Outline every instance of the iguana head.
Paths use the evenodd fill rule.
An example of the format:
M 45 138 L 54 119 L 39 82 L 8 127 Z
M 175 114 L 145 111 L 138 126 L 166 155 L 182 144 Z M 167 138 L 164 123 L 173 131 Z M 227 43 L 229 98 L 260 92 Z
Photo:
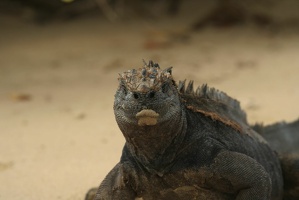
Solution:
M 130 70 L 120 74 L 119 81 L 119 86 L 115 95 L 114 108 L 115 117 L 120 129 L 125 137 L 126 141 L 125 149 L 127 149 L 149 170 L 153 170 L 158 173 L 162 174 L 173 162 L 176 154 L 186 132 L 186 117 L 182 107 L 181 101 L 177 87 L 173 79 L 171 68 L 161 70 L 158 64 L 151 61 L 141 68 Z
M 114 110 L 117 122 L 120 125 L 128 124 L 126 125 L 149 126 L 155 126 L 160 124 L 169 122 L 178 116 L 181 111 L 180 104 L 180 100 L 178 94 L 177 87 L 172 77 L 172 72 L 170 67 L 162 71 L 157 63 L 151 61 L 147 64 L 145 63 L 144 67 L 136 70 L 136 69 L 129 70 L 121 74 L 119 78 L 119 86 L 115 95 Z

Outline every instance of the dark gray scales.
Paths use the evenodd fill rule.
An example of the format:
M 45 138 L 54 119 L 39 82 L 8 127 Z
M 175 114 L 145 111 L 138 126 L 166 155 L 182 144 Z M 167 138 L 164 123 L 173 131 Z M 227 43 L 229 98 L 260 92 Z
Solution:
M 120 129 L 126 140 L 120 161 L 108 174 L 97 189 L 90 190 L 85 199 L 106 200 L 133 200 L 137 198 L 145 200 L 181 200 L 190 199 L 213 200 L 250 199 L 267 200 L 294 199 L 299 198 L 299 166 L 298 156 L 274 151 L 275 137 L 271 137 L 271 132 L 283 139 L 284 131 L 288 131 L 288 137 L 295 136 L 299 138 L 299 123 L 285 124 L 283 129 L 276 125 L 271 129 L 270 127 L 256 126 L 252 128 L 248 125 L 245 112 L 241 108 L 239 102 L 222 92 L 204 85 L 194 90 L 192 81 L 187 84 L 183 81 L 176 84 L 172 76 L 172 67 L 162 70 L 157 63 L 150 61 L 141 68 L 127 71 L 120 75 L 113 108 L 116 120 Z M 253 129 L 260 130 L 266 137 L 267 141 Z

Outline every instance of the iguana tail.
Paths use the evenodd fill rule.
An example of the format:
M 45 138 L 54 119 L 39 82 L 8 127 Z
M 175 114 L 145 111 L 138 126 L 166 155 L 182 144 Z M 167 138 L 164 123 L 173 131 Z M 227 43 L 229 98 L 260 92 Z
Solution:
M 298 200 L 299 198 L 299 155 L 285 155 L 280 157 L 281 164 L 284 181 L 284 200 Z
M 282 122 L 267 126 L 257 125 L 253 126 L 253 129 L 259 133 L 268 141 L 270 145 L 279 155 L 281 163 L 282 171 L 284 179 L 284 199 L 287 200 L 299 199 L 299 120 L 295 121 L 296 122 L 288 123 Z
M 257 132 L 261 134 L 268 142 L 272 148 L 280 154 L 291 154 L 298 153 L 299 155 L 299 118 L 298 120 L 290 123 L 282 122 L 276 123 L 272 125 L 265 126 L 258 124 L 254 125 L 252 128 Z

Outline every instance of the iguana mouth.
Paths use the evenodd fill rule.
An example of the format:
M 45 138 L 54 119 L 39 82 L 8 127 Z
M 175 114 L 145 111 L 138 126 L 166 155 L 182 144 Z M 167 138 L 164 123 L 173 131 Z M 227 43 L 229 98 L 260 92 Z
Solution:
M 153 110 L 149 109 L 144 109 L 142 110 L 136 114 L 136 118 L 138 119 L 138 125 L 141 126 L 150 126 L 155 125 L 157 124 L 157 120 L 159 116 L 159 114 Z

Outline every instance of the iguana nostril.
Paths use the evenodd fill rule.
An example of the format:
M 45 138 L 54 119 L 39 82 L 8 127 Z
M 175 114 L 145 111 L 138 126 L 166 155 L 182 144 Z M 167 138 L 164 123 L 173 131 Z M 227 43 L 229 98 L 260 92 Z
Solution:
M 147 95 L 148 98 L 153 98 L 155 95 L 155 91 L 150 91 Z

